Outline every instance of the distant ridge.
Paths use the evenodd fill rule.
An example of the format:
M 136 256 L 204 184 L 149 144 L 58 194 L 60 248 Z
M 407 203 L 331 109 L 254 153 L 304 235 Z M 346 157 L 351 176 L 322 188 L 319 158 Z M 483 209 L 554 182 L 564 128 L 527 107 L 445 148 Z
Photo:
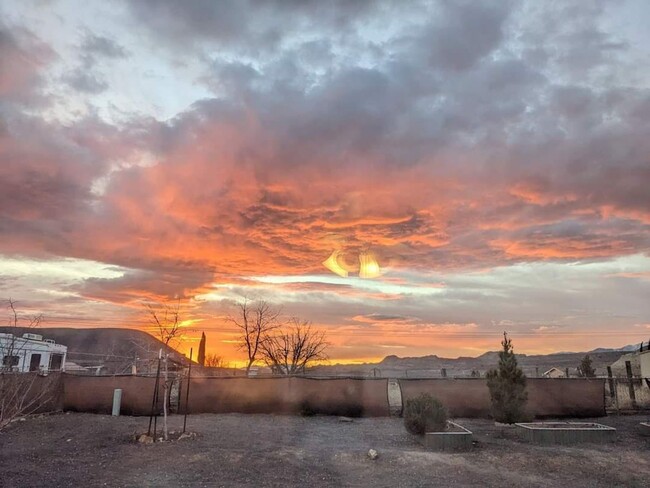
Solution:
M 611 349 L 613 348 L 598 348 L 591 351 L 588 352 L 590 353 L 614 352 L 633 352 L 639 350 L 640 345 L 638 344 L 632 344 L 619 348 Z
M 495 367 L 498 361 L 498 351 L 488 351 L 476 357 L 445 358 L 434 355 L 430 355 L 418 357 L 399 357 L 395 355 L 389 355 L 377 363 L 368 363 L 359 365 L 345 364 L 340 364 L 329 366 L 319 366 L 309 369 L 312 374 L 335 375 L 367 375 L 407 377 L 413 376 L 440 377 L 444 368 L 447 376 L 470 376 L 473 371 L 478 371 L 482 375 L 488 370 Z M 516 354 L 519 365 L 529 377 L 540 376 L 545 372 L 554 367 L 564 370 L 568 368 L 571 376 L 577 376 L 577 368 L 585 355 L 589 354 L 597 374 L 606 375 L 606 368 L 627 352 L 636 350 L 638 346 L 631 345 L 618 349 L 609 349 L 601 348 L 586 352 L 563 352 L 544 355 L 536 355 Z

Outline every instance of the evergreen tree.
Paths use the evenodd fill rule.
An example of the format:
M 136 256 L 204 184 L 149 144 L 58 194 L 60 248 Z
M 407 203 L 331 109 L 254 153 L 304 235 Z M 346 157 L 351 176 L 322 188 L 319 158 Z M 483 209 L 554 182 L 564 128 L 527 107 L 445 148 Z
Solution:
M 495 420 L 499 422 L 511 424 L 525 419 L 525 405 L 527 400 L 526 383 L 526 378 L 522 370 L 518 366 L 516 357 L 513 351 L 512 342 L 504 331 L 504 338 L 501 343 L 502 349 L 499 353 L 499 359 L 498 368 L 488 371 L 486 375 L 492 406 L 492 413 Z
M 200 341 L 197 359 L 197 363 L 201 366 L 205 366 L 205 356 L 206 342 L 206 338 L 205 333 L 202 333 L 201 339 Z
M 589 355 L 585 355 L 585 357 L 581 360 L 581 364 L 578 368 L 578 373 L 580 377 L 588 378 L 592 378 L 596 376 L 595 371 L 592 365 L 592 361 Z

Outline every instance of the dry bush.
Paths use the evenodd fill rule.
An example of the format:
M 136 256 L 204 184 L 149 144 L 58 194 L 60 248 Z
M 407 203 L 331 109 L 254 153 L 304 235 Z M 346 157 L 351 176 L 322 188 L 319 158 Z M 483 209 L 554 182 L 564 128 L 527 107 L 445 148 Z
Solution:
M 56 408 L 56 399 L 60 391 L 61 381 L 60 373 L 53 373 L 46 376 L 36 373 L 0 372 L 0 431 L 6 427 L 12 422 L 26 415 L 41 412 L 50 411 Z
M 419 435 L 423 435 L 427 432 L 437 432 L 446 430 L 448 414 L 446 409 L 442 403 L 428 393 L 423 393 L 414 398 L 407 399 L 403 414 L 405 427 L 410 434 Z

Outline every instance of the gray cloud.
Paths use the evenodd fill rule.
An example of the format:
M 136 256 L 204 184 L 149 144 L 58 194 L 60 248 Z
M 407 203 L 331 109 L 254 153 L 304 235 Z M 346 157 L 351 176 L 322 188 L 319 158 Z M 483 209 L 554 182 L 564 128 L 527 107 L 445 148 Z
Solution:
M 355 24 L 367 16 L 390 8 L 390 4 L 380 4 L 366 0 L 351 2 L 340 0 L 325 3 L 317 2 L 266 0 L 261 1 L 231 0 L 216 2 L 201 0 L 191 0 L 180 4 L 172 0 L 152 0 L 134 1 L 127 1 L 138 27 L 143 27 L 165 44 L 173 49 L 180 47 L 194 46 L 202 42 L 215 42 L 225 47 L 234 47 L 248 53 L 269 52 L 280 46 L 283 41 L 292 35 L 317 30 L 324 30 L 340 35 L 354 30 Z
M 55 58 L 55 53 L 28 30 L 21 27 L 9 27 L 0 22 L 0 109 L 6 103 L 18 103 L 31 106 L 42 105 L 46 103 L 46 99 L 41 92 L 44 82 L 41 71 Z
M 63 77 L 63 81 L 73 89 L 80 92 L 92 94 L 97 94 L 103 92 L 108 89 L 108 84 L 104 81 L 100 79 L 94 74 L 86 68 L 77 68 Z
M 126 58 L 129 54 L 128 50 L 114 40 L 106 37 L 88 32 L 85 36 L 81 48 L 86 59 L 93 59 L 100 57 L 115 59 Z

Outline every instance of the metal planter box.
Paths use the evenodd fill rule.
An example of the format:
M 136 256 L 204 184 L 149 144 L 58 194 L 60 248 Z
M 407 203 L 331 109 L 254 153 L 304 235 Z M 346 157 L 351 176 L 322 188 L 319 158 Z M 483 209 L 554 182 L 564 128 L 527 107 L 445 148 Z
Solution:
M 523 438 L 533 443 L 540 444 L 554 444 L 567 445 L 586 442 L 600 443 L 614 441 L 616 434 L 616 429 L 611 427 L 596 423 L 574 422 L 537 422 L 533 423 L 517 423 L 516 425 Z
M 446 451 L 459 451 L 470 450 L 472 447 L 472 432 L 458 424 L 454 422 L 448 421 L 448 431 L 442 432 L 429 432 L 425 433 L 424 442 L 425 447 L 435 450 Z

